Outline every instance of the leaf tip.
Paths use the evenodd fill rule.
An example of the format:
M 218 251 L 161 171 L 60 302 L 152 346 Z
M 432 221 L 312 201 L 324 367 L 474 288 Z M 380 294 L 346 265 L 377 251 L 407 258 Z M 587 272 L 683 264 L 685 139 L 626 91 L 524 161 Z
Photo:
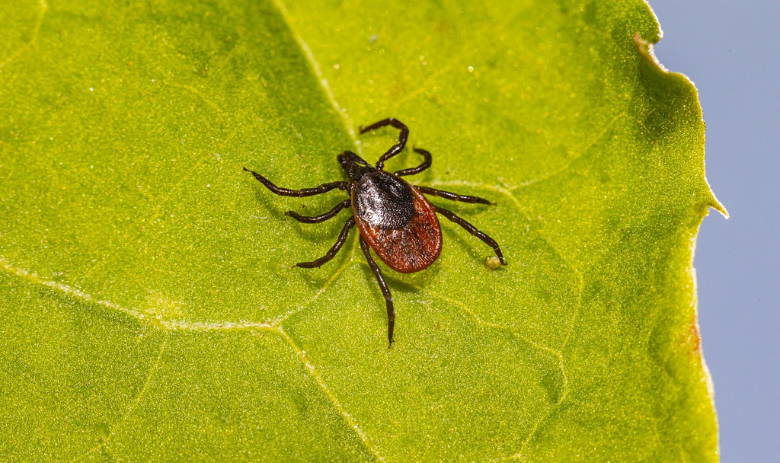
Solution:
M 715 198 L 713 193 L 713 195 L 712 200 L 713 198 L 712 204 L 711 202 L 710 207 L 719 212 L 725 219 L 729 219 L 730 217 L 729 213 L 728 212 L 724 206 Z

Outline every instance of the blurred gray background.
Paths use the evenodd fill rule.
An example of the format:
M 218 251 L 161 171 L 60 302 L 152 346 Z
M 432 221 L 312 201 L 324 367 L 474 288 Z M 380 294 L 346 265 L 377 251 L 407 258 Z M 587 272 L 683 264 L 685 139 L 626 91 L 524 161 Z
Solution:
M 648 0 L 662 25 L 663 38 L 655 49 L 657 57 L 669 70 L 686 74 L 698 87 L 707 129 L 706 154 L 707 176 L 712 189 L 731 215 L 728 221 L 713 211 L 704 221 L 699 235 L 695 259 L 698 281 L 699 313 L 704 355 L 715 385 L 715 404 L 719 416 L 721 457 L 724 463 L 749 462 L 780 463 L 780 285 L 780 114 L 780 0 Z

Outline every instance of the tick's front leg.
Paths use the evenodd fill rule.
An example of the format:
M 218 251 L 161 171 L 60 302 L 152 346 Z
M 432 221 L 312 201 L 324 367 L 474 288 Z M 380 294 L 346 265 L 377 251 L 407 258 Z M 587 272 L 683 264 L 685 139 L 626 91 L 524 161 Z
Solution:
M 323 184 L 317 187 L 295 190 L 278 187 L 270 181 L 261 175 L 244 167 L 243 169 L 253 174 L 253 176 L 275 194 L 283 196 L 301 197 L 318 195 L 337 188 L 343 190 L 348 190 L 350 183 L 341 181 Z

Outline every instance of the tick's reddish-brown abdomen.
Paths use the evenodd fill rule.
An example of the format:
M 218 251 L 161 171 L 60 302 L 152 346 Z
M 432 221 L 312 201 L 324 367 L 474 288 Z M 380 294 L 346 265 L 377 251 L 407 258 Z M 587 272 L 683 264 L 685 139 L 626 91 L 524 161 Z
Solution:
M 413 273 L 424 269 L 431 265 L 440 255 L 442 244 L 442 236 L 439 222 L 432 204 L 417 189 L 412 186 L 414 213 L 411 219 L 405 226 L 395 229 L 383 229 L 372 226 L 362 219 L 355 213 L 356 222 L 361 236 L 380 258 L 393 270 L 403 273 Z M 353 192 L 353 205 L 355 200 Z

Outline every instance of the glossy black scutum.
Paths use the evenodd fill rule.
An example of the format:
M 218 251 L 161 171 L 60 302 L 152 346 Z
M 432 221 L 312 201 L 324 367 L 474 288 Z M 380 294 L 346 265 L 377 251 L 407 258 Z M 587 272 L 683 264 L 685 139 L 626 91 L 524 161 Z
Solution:
M 382 229 L 397 229 L 404 228 L 413 217 L 415 212 L 414 203 L 414 196 L 408 183 L 384 171 L 377 171 L 370 173 L 364 174 L 360 180 L 355 184 L 353 194 L 353 205 L 357 217 L 367 222 L 370 226 Z
M 347 151 L 338 156 L 338 160 L 353 185 L 352 191 L 353 205 L 357 217 L 367 222 L 370 226 L 382 229 L 399 229 L 407 225 L 414 215 L 414 196 L 408 183 L 386 172 L 377 169 L 369 164 L 353 152 Z

